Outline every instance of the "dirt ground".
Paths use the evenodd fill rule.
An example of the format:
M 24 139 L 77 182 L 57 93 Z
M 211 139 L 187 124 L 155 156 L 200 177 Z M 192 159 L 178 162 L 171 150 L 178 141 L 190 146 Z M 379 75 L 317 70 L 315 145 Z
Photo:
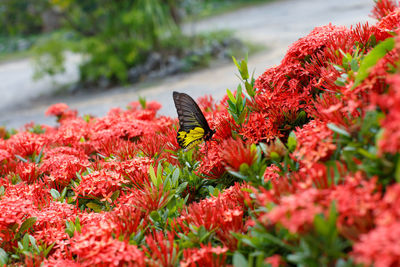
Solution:
M 65 102 L 81 114 L 89 114 L 97 116 L 105 115 L 108 110 L 113 107 L 125 107 L 129 102 L 137 100 L 139 95 L 150 101 L 155 100 L 162 104 L 161 115 L 177 116 L 172 99 L 172 91 L 186 92 L 195 98 L 210 93 L 214 98 L 219 99 L 226 93 L 226 89 L 235 89 L 238 83 L 235 67 L 231 62 L 219 63 L 200 71 L 177 75 L 160 80 L 124 87 L 117 88 L 96 94 L 76 95 L 65 97 L 42 97 L 54 91 L 54 80 L 58 84 L 64 84 L 76 80 L 78 76 L 77 67 L 78 57 L 69 54 L 67 64 L 67 72 L 53 80 L 49 79 L 37 81 L 32 80 L 33 67 L 29 60 L 22 60 L 14 62 L 4 63 L 0 65 L 0 115 L 0 125 L 18 128 L 29 122 L 55 124 L 54 118 L 45 117 L 44 113 L 49 105 L 59 102 Z M 218 29 L 232 29 L 239 38 L 266 46 L 265 50 L 249 57 L 249 70 L 255 70 L 256 77 L 269 67 L 279 64 L 290 44 L 311 31 L 314 27 L 329 24 L 350 26 L 368 21 L 374 23 L 369 15 L 374 3 L 373 0 L 283 0 L 250 7 L 204 20 L 190 25 L 185 25 L 185 31 L 190 32 L 208 31 Z

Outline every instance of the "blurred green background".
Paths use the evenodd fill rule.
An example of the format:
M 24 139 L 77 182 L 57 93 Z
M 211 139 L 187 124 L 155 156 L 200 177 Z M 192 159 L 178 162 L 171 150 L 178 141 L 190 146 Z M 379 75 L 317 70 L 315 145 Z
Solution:
M 173 73 L 186 71 L 207 65 L 213 58 L 229 57 L 233 54 L 249 53 L 248 46 L 233 37 L 232 32 L 215 32 L 198 34 L 184 34 L 181 26 L 187 22 L 233 10 L 245 6 L 269 0 L 83 0 L 2 0 L 0 6 L 0 61 L 26 57 L 35 59 L 35 78 L 41 78 L 47 75 L 55 75 L 64 71 L 66 52 L 78 53 L 82 58 L 79 68 L 79 83 L 84 87 L 110 86 L 140 81 L 150 73 L 154 76 L 165 76 Z

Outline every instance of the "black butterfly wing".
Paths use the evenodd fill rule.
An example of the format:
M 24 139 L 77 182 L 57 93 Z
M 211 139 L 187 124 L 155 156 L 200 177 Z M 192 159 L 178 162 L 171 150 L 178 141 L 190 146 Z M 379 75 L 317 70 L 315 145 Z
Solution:
M 178 131 L 177 140 L 180 146 L 188 149 L 192 147 L 201 142 L 205 139 L 208 140 L 214 132 L 210 128 L 201 110 L 198 106 L 196 102 L 188 95 L 184 93 L 173 92 L 173 97 L 175 105 L 177 110 L 180 127 Z
M 180 130 L 188 131 L 196 127 L 200 127 L 204 129 L 205 134 L 209 133 L 211 130 L 206 119 L 205 118 L 201 110 L 195 101 L 188 95 L 184 93 L 173 92 L 173 97 L 175 105 L 177 110 L 180 127 Z

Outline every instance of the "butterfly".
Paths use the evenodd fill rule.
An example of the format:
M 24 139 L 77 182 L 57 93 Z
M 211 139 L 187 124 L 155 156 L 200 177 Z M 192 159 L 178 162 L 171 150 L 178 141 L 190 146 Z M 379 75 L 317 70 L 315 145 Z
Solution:
M 201 110 L 194 100 L 188 95 L 184 93 L 180 93 L 174 91 L 173 94 L 174 103 L 177 110 L 179 122 L 180 129 L 178 130 L 177 137 L 178 144 L 185 149 L 190 149 L 201 142 L 210 140 L 216 130 L 211 129 Z

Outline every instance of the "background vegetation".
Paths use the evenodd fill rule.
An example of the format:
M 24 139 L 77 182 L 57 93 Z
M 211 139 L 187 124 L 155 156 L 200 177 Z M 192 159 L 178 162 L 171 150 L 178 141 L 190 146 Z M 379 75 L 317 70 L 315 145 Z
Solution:
M 153 70 L 158 70 L 157 76 L 186 70 L 207 64 L 210 58 L 221 56 L 221 50 L 229 50 L 238 43 L 232 40 L 232 34 L 226 32 L 218 34 L 205 34 L 194 36 L 185 36 L 181 30 L 182 21 L 214 14 L 249 3 L 249 1 L 235 0 L 224 1 L 208 0 L 125 0 L 118 1 L 100 0 L 79 1 L 75 0 L 39 0 L 34 2 L 13 0 L 6 0 L 0 7 L 0 23 L 5 26 L 0 28 L 0 59 L 9 58 L 10 53 L 25 56 L 29 48 L 36 61 L 36 78 L 63 72 L 67 50 L 82 55 L 83 59 L 80 65 L 80 80 L 82 84 L 89 85 L 124 83 L 137 81 Z M 160 74 L 161 67 L 169 67 Z M 224 56 L 231 56 L 229 51 Z M 261 2 L 261 0 L 250 1 L 251 2 Z

